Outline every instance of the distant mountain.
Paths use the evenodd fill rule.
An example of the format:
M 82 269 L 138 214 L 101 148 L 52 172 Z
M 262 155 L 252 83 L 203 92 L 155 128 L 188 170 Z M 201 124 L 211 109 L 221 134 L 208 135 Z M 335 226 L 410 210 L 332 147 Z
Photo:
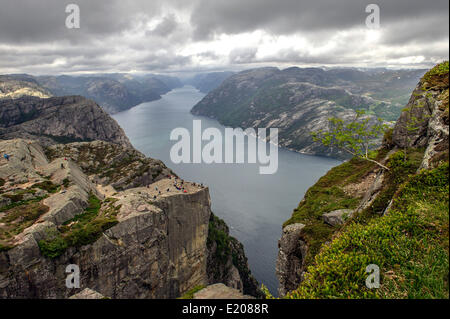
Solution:
M 195 76 L 184 81 L 185 84 L 192 85 L 200 91 L 204 93 L 208 93 L 216 88 L 221 85 L 223 81 L 235 73 L 233 72 L 213 72 L 211 73 L 203 73 L 195 75 Z
M 23 96 L 34 96 L 44 98 L 50 97 L 52 96 L 50 92 L 42 87 L 37 83 L 35 79 L 30 76 L 26 75 L 0 75 L 0 99 L 7 98 L 19 98 Z
M 79 95 L 86 97 L 95 101 L 109 113 L 115 113 L 126 110 L 141 103 L 159 99 L 164 94 L 174 89 L 183 85 L 179 78 L 160 75 L 136 75 L 116 73 L 117 74 L 99 74 L 87 76 L 70 76 L 66 75 L 56 76 L 33 76 L 25 74 L 0 75 L 0 98 L 16 98 L 24 96 L 35 96 L 43 98 L 54 96 Z
M 374 120 L 376 116 L 392 122 L 397 119 L 404 105 L 408 102 L 409 94 L 426 70 L 379 70 L 363 71 L 355 69 L 335 69 L 325 70 L 318 68 L 300 68 L 294 67 L 282 70 L 271 67 L 243 71 L 227 78 L 220 86 L 213 90 L 190 110 L 193 114 L 211 117 L 225 125 L 244 128 L 273 127 L 279 128 L 279 145 L 300 152 L 343 158 L 344 154 L 335 149 L 325 148 L 312 140 L 310 133 L 315 130 L 328 128 L 328 117 L 352 118 L 355 114 L 355 110 L 364 109 Z
M 37 82 L 56 96 L 73 95 L 81 95 L 94 100 L 100 105 L 109 113 L 116 113 L 128 109 L 141 103 L 159 99 L 162 95 L 177 87 L 181 87 L 182 83 L 179 79 L 167 76 L 153 75 L 136 76 L 127 74 L 102 74 L 104 75 L 84 76 L 40 76 L 35 78 Z

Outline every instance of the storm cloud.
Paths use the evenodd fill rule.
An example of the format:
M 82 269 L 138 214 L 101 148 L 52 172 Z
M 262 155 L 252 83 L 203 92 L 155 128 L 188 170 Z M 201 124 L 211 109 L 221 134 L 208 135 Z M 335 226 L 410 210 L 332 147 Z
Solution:
M 62 1 L 58 0 L 0 0 L 0 73 L 22 73 L 45 74 L 104 72 L 144 72 L 177 73 L 210 70 L 236 70 L 266 65 L 285 67 L 295 65 L 301 66 L 422 67 L 427 67 L 448 58 L 449 27 L 448 0 L 425 1 L 421 0 L 382 0 L 375 2 L 380 8 L 380 29 L 372 30 L 366 27 L 366 6 L 375 1 L 345 0 L 316 0 L 312 1 L 292 0 L 151 0 L 126 1 L 122 0 L 97 1 L 81 0 Z M 81 29 L 68 29 L 65 25 L 67 14 L 64 9 L 69 2 L 80 6 Z

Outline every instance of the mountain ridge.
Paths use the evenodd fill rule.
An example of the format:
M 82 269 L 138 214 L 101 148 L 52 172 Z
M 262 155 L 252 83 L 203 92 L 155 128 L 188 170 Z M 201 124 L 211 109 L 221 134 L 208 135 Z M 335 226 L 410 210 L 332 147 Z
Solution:
M 160 99 L 162 95 L 175 88 L 181 87 L 182 83 L 178 78 L 160 75 L 133 75 L 118 73 L 112 74 L 98 74 L 79 76 L 64 75 L 54 76 L 34 76 L 26 74 L 16 74 L 0 76 L 0 98 L 13 97 L 20 97 L 26 95 L 42 97 L 77 95 L 85 96 L 95 101 L 109 113 L 111 114 L 126 110 L 139 104 L 144 102 L 148 102 Z M 1 86 L 6 87 L 14 85 L 21 87 L 24 92 L 6 95 L 1 93 Z
M 243 128 L 272 127 L 279 128 L 279 145 L 288 149 L 303 153 L 344 158 L 349 158 L 337 149 L 328 149 L 313 141 L 310 132 L 320 129 L 328 130 L 328 118 L 334 116 L 346 119 L 354 117 L 356 110 L 364 109 L 373 122 L 378 117 L 383 117 L 387 122 L 400 114 L 402 105 L 406 104 L 408 96 L 403 98 L 404 104 L 398 102 L 399 97 L 390 93 L 383 96 L 383 90 L 387 87 L 399 95 L 404 94 L 405 90 L 411 91 L 417 81 L 424 72 L 423 70 L 363 72 L 358 70 L 338 69 L 325 70 L 318 68 L 303 68 L 293 67 L 282 70 L 271 67 L 246 70 L 230 76 L 192 108 L 191 113 L 216 119 L 224 125 Z

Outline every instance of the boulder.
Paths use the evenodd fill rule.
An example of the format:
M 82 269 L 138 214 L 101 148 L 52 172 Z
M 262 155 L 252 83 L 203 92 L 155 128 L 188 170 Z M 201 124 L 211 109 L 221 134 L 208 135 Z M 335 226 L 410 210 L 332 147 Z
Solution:
M 89 288 L 86 288 L 80 292 L 69 297 L 69 299 L 105 299 L 106 297 L 101 294 L 100 293 Z
M 354 212 L 352 209 L 341 209 L 339 210 L 331 211 L 331 212 L 323 214 L 322 217 L 325 223 L 326 223 L 332 226 L 336 226 L 341 225 L 347 220 L 352 217 L 352 216 Z
M 254 299 L 254 297 L 242 294 L 239 290 L 228 287 L 221 283 L 208 286 L 194 294 L 193 299 Z

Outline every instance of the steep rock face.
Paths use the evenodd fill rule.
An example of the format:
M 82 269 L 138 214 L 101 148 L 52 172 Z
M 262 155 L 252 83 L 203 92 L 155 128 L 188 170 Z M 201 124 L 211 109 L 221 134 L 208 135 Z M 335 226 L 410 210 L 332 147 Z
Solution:
M 302 231 L 305 225 L 298 223 L 287 226 L 283 228 L 283 234 L 278 243 L 279 251 L 276 266 L 276 273 L 279 280 L 278 294 L 283 297 L 287 292 L 296 288 L 302 280 L 302 275 L 304 268 L 304 260 L 308 249 L 304 239 L 302 236 Z
M 426 147 L 424 159 L 420 168 L 430 168 L 435 167 L 439 162 L 448 158 L 449 128 L 448 102 L 449 96 L 449 89 L 448 74 L 434 74 L 433 70 L 429 70 L 416 87 L 409 101 L 394 128 L 392 138 L 392 142 L 397 146 L 401 148 L 416 147 Z
M 229 229 L 223 220 L 211 213 L 209 224 L 208 238 L 207 243 L 208 255 L 207 259 L 208 279 L 208 284 L 222 283 L 232 288 L 236 289 L 245 294 L 257 297 L 261 295 L 256 279 L 253 277 L 249 268 L 243 245 L 233 237 L 229 235 Z
M 377 160 L 391 167 L 390 171 L 382 170 L 376 165 L 354 159 L 332 169 L 313 186 L 309 189 L 290 220 L 285 225 L 279 244 L 279 253 L 277 263 L 277 273 L 280 283 L 279 292 L 281 296 L 299 287 L 305 277 L 306 267 L 315 262 L 313 258 L 325 250 L 329 243 L 347 226 L 348 222 L 367 224 L 369 220 L 388 216 L 395 198 L 409 178 L 423 169 L 427 170 L 449 162 L 448 134 L 449 130 L 448 101 L 448 61 L 427 72 L 417 85 L 393 130 L 386 133 L 383 145 L 378 151 Z M 350 213 L 349 221 L 332 225 L 325 220 L 317 221 L 327 215 L 336 213 L 336 209 Z M 320 280 L 326 280 L 322 272 Z M 326 209 L 334 206 L 334 210 Z M 337 275 L 333 273 L 333 278 Z
M 429 95 L 425 95 L 422 89 L 422 83 L 419 83 L 414 90 L 409 102 L 405 107 L 408 111 L 403 112 L 395 125 L 392 138 L 393 143 L 399 147 L 405 148 L 412 147 L 426 147 L 428 140 L 427 135 L 427 131 L 429 120 L 431 117 L 434 107 L 432 100 L 436 98 L 437 92 L 429 92 Z
M 190 110 L 193 114 L 206 116 L 217 119 L 224 125 L 245 128 L 257 128 L 270 127 L 279 128 L 278 142 L 282 146 L 298 152 L 345 158 L 349 156 L 337 149 L 323 147 L 320 143 L 312 141 L 311 131 L 328 129 L 328 119 L 333 116 L 347 120 L 355 117 L 355 110 L 363 109 L 371 112 L 368 116 L 374 120 L 376 116 L 389 120 L 395 120 L 401 111 L 401 103 L 387 94 L 383 94 L 383 89 L 396 91 L 401 102 L 406 91 L 409 96 L 411 90 L 424 71 L 393 71 L 365 72 L 354 70 L 341 69 L 325 71 L 317 68 L 292 68 L 281 70 L 274 68 L 261 68 L 240 72 L 226 79 L 219 87 L 212 91 Z
M 110 117 L 96 104 L 92 101 L 79 96 L 68 96 L 66 97 L 54 97 L 46 99 L 42 99 L 34 97 L 24 97 L 16 99 L 6 99 L 0 100 L 0 138 L 5 139 L 17 137 L 40 140 L 42 144 L 47 145 L 54 144 L 60 142 L 91 140 L 103 140 L 130 147 L 131 145 L 128 139 L 116 121 Z

